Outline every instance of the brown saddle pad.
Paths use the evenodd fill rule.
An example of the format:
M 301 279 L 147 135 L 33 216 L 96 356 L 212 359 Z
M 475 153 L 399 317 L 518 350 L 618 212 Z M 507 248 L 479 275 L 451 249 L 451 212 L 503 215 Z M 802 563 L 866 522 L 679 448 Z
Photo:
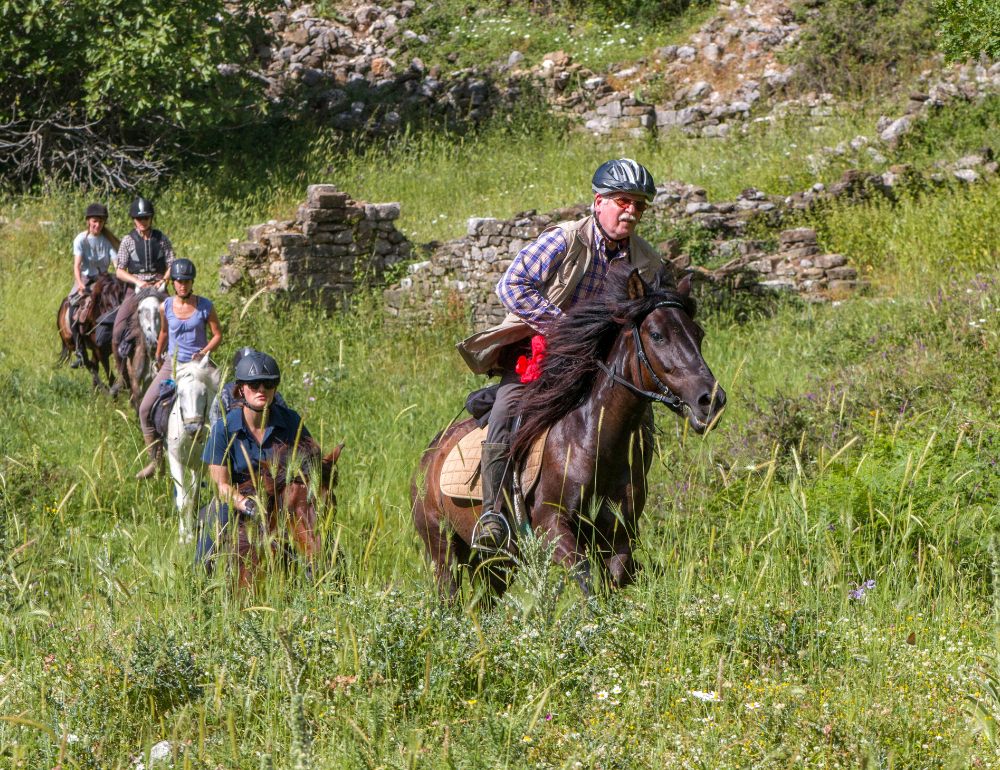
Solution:
M 480 472 L 481 454 L 481 446 L 487 435 L 488 426 L 480 429 L 475 429 L 462 438 L 451 450 L 443 465 L 440 478 L 440 488 L 443 494 L 452 497 L 482 501 L 482 481 Z M 524 465 L 520 470 L 522 494 L 526 495 L 534 489 L 540 475 L 543 451 L 549 430 L 548 428 L 534 443 Z

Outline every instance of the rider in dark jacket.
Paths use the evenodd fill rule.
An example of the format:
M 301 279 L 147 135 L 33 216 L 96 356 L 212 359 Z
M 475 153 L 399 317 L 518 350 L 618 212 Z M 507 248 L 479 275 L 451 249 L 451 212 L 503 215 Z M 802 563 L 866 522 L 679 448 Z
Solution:
M 115 262 L 117 278 L 128 284 L 125 296 L 116 315 L 112 338 L 113 350 L 119 370 L 122 371 L 119 353 L 119 347 L 129 318 L 136 310 L 135 293 L 149 287 L 163 290 L 166 280 L 166 276 L 175 259 L 173 247 L 166 235 L 152 228 L 154 209 L 152 202 L 138 197 L 130 206 L 130 215 L 136 227 L 122 239 Z
M 252 351 L 242 357 L 235 371 L 235 395 L 240 406 L 227 413 L 214 424 L 202 458 L 209 466 L 210 475 L 217 488 L 217 496 L 200 514 L 196 561 L 210 569 L 217 539 L 230 520 L 231 513 L 246 517 L 259 516 L 254 498 L 239 491 L 240 486 L 259 476 L 261 462 L 269 461 L 277 447 L 296 445 L 311 436 L 296 412 L 275 403 L 275 395 L 281 377 L 277 362 L 268 354 Z
M 219 392 L 218 397 L 213 403 L 209 419 L 209 424 L 214 426 L 220 418 L 242 404 L 242 400 L 238 399 L 234 394 L 237 382 L 233 381 L 223 385 Z M 240 362 L 247 354 L 259 352 L 250 346 L 239 349 L 234 355 L 232 364 L 234 373 Z M 274 395 L 274 404 L 283 407 L 288 407 L 280 392 L 276 391 Z

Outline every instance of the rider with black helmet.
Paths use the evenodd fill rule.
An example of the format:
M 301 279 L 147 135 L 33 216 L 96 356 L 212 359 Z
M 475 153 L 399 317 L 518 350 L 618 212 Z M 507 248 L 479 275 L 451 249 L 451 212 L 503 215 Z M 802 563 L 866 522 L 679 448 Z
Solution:
M 107 208 L 101 203 L 93 203 L 87 206 L 85 214 L 87 229 L 79 233 L 73 241 L 74 268 L 75 284 L 68 298 L 74 316 L 80 300 L 90 293 L 90 286 L 100 274 L 108 272 L 111 262 L 117 259 L 117 250 L 120 245 L 119 239 L 106 225 L 108 214 Z M 82 330 L 79 322 L 72 318 L 71 327 L 77 359 L 71 364 L 71 368 L 77 368 L 84 363 L 85 348 Z
M 663 263 L 655 248 L 634 233 L 638 221 L 657 193 L 651 174 L 635 160 L 623 158 L 609 161 L 597 168 L 591 183 L 595 196 L 592 215 L 578 221 L 560 223 L 549 228 L 518 254 L 498 283 L 497 294 L 509 313 L 502 324 L 467 338 L 457 347 L 468 365 L 475 374 L 501 375 L 500 386 L 489 420 L 488 436 L 482 447 L 483 514 L 476 527 L 472 545 L 483 550 L 497 550 L 506 544 L 510 530 L 502 511 L 505 492 L 511 477 L 508 458 L 511 431 L 523 382 L 517 370 L 518 358 L 532 356 L 530 339 L 534 335 L 544 336 L 546 327 L 579 301 L 602 295 L 606 275 L 613 264 L 623 262 L 634 266 L 649 281 Z
M 116 276 L 128 285 L 125 297 L 115 318 L 112 341 L 119 372 L 123 372 L 118 351 L 129 317 L 136 311 L 135 293 L 149 287 L 162 290 L 166 281 L 166 276 L 175 258 L 173 247 L 166 235 L 152 228 L 154 206 L 148 199 L 138 198 L 131 203 L 129 214 L 135 225 L 134 229 L 121 240 L 116 259 Z
M 162 446 L 151 423 L 150 414 L 158 396 L 161 382 L 168 379 L 175 379 L 175 364 L 200 361 L 222 342 L 221 326 L 212 302 L 193 293 L 193 286 L 196 270 L 193 263 L 186 259 L 176 259 L 171 266 L 170 275 L 176 295 L 165 300 L 160 305 L 160 330 L 156 351 L 155 363 L 158 369 L 142 400 L 139 411 L 140 425 L 151 461 L 136 477 L 142 479 L 151 477 L 162 462 Z
M 218 394 L 218 398 L 213 401 L 209 419 L 209 425 L 215 425 L 223 415 L 242 405 L 241 401 L 235 397 L 234 392 L 236 385 L 234 380 L 223 385 Z M 248 346 L 238 349 L 233 357 L 232 364 L 234 374 L 240 362 L 248 353 L 259 352 Z M 276 391 L 274 397 L 274 403 L 282 407 L 288 407 L 280 392 Z
M 238 487 L 258 476 L 261 462 L 269 460 L 279 446 L 294 445 L 311 436 L 297 413 L 276 403 L 275 396 L 280 380 L 280 372 L 274 357 L 252 349 L 244 355 L 237 365 L 235 375 L 235 395 L 241 404 L 218 420 L 213 426 L 202 460 L 209 465 L 210 474 L 217 487 L 217 498 L 202 511 L 196 560 L 203 565 L 210 560 L 218 534 L 227 524 L 233 508 L 243 516 L 258 515 L 253 497 L 241 493 Z

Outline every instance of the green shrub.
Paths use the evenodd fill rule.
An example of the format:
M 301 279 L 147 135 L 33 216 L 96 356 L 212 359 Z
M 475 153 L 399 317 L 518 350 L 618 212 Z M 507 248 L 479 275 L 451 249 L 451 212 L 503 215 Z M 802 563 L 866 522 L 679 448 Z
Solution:
M 92 3 L 62 2 L 55 0 L 11 0 L 0 8 L 0 157 L 7 174 L 24 182 L 46 175 L 119 187 L 155 169 L 145 151 L 192 131 L 242 120 L 261 103 L 262 83 L 241 68 L 223 73 L 220 65 L 247 65 L 254 47 L 265 39 L 264 12 L 270 10 L 271 0 L 232 4 L 217 0 L 202 0 L 181 4 L 160 0 L 96 0 Z
M 949 61 L 963 60 L 969 57 L 977 57 L 984 53 L 991 58 L 1000 57 L 1000 3 L 995 0 L 940 0 L 936 7 L 940 34 L 939 46 Z
M 798 78 L 800 87 L 847 96 L 862 96 L 884 93 L 888 85 L 897 79 L 897 73 L 916 58 L 933 50 L 932 15 L 927 0 L 830 0 L 812 20 L 802 13 L 799 20 L 808 20 L 796 57 L 803 66 Z

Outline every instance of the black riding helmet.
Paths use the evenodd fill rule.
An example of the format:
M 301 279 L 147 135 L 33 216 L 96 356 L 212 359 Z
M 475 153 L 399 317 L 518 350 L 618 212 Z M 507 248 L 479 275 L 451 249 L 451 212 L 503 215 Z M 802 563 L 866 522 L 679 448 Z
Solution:
M 652 177 L 645 167 L 631 159 L 623 158 L 609 161 L 601 165 L 594 174 L 592 182 L 592 188 L 595 193 L 602 195 L 619 192 L 641 195 L 651 202 L 656 194 L 656 188 Z
M 155 212 L 152 202 L 147 199 L 141 197 L 134 200 L 131 204 L 129 212 L 130 218 L 134 218 L 152 217 Z
M 242 357 L 235 368 L 235 380 L 237 384 L 260 380 L 274 383 L 276 388 L 280 380 L 280 370 L 274 358 L 267 354 L 252 349 Z
M 177 281 L 192 280 L 196 277 L 196 269 L 194 263 L 187 259 L 181 258 L 174 261 L 170 269 L 170 278 Z
M 106 206 L 100 203 L 93 203 L 87 206 L 85 213 L 85 220 L 94 217 L 100 217 L 107 218 L 109 215 Z

